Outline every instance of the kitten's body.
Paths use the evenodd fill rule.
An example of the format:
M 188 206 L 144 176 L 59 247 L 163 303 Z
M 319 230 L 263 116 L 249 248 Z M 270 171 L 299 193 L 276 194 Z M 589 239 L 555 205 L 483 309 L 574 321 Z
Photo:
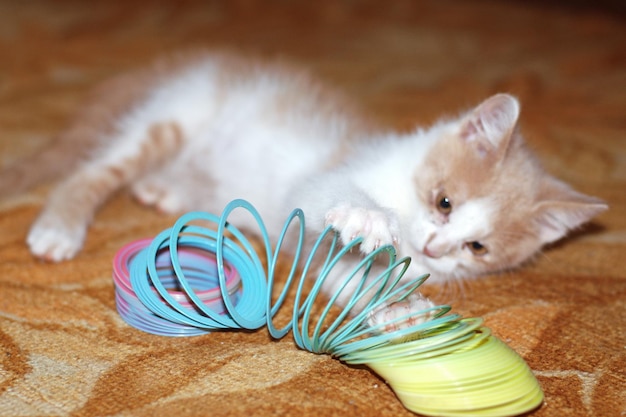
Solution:
M 519 109 L 516 99 L 506 95 L 494 96 L 469 113 L 430 128 L 402 134 L 374 130 L 340 98 L 300 72 L 224 55 L 209 55 L 161 64 L 154 69 L 111 82 L 68 131 L 68 142 L 80 138 L 94 144 L 87 159 L 52 194 L 49 201 L 29 233 L 28 242 L 34 255 L 53 261 L 69 259 L 81 249 L 88 225 L 98 207 L 114 191 L 127 184 L 139 200 L 166 212 L 202 210 L 218 213 L 234 198 L 246 198 L 258 208 L 270 232 L 280 232 L 286 215 L 295 207 L 303 208 L 310 231 L 319 232 L 329 222 L 339 231 L 344 243 L 359 235 L 365 238 L 361 248 L 366 254 L 379 245 L 395 244 L 401 255 L 414 258 L 409 276 L 431 273 L 434 280 L 469 277 L 517 266 L 547 243 L 556 240 L 607 207 L 602 202 L 572 191 L 569 187 L 546 175 L 524 146 L 516 127 Z M 9 191 L 19 174 L 0 178 L 0 193 Z M 246 217 L 232 222 L 245 227 Z

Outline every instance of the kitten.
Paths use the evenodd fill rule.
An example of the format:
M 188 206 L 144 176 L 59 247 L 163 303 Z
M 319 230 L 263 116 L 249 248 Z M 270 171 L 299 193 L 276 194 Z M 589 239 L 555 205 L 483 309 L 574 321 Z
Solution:
M 381 245 L 394 244 L 400 255 L 412 257 L 409 278 L 429 273 L 434 281 L 462 279 L 515 267 L 527 260 L 545 244 L 553 242 L 607 208 L 602 201 L 579 193 L 546 173 L 525 146 L 517 125 L 521 106 L 511 95 L 497 94 L 457 118 L 445 119 L 428 128 L 400 134 L 375 128 L 340 96 L 300 71 L 288 67 L 224 54 L 204 54 L 162 61 L 151 68 L 110 81 L 99 90 L 63 136 L 60 144 L 30 161 L 6 168 L 0 177 L 0 194 L 27 186 L 77 159 L 81 162 L 53 192 L 26 239 L 33 255 L 54 262 L 73 258 L 82 247 L 88 227 L 98 207 L 115 191 L 127 185 L 139 201 L 167 213 L 203 210 L 218 213 L 234 198 L 245 198 L 258 208 L 270 232 L 279 232 L 288 213 L 295 207 L 303 208 L 310 232 L 315 235 L 330 223 L 340 234 L 343 244 L 362 236 L 361 252 L 368 253 Z M 251 220 L 246 216 L 232 222 L 245 228 Z M 331 284 L 325 291 L 336 291 Z

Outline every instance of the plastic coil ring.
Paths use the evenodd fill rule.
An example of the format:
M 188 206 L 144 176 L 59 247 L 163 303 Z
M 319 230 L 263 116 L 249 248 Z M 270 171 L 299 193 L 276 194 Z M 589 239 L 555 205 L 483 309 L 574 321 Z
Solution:
M 180 217 L 173 226 L 151 239 L 138 240 L 121 248 L 113 261 L 113 274 L 118 312 L 127 323 L 140 330 L 163 336 L 189 336 L 227 329 L 255 330 L 265 326 L 273 338 L 282 338 L 291 330 L 297 347 L 311 352 L 329 354 L 348 364 L 365 364 L 384 378 L 407 409 L 423 415 L 436 416 L 510 416 L 524 413 L 538 407 L 543 402 L 543 393 L 531 370 L 521 357 L 493 335 L 480 318 L 463 318 L 451 312 L 450 305 L 436 306 L 373 325 L 368 319 L 372 313 L 388 304 L 408 298 L 426 279 L 427 275 L 411 280 L 401 280 L 410 262 L 410 258 L 396 259 L 395 249 L 390 246 L 381 247 L 364 257 L 339 285 L 338 293 L 351 291 L 347 304 L 338 314 L 330 314 L 339 294 L 329 297 L 321 295 L 321 288 L 340 259 L 361 243 L 360 237 L 340 248 L 337 234 L 329 227 L 318 238 L 308 255 L 303 256 L 305 215 L 298 208 L 289 216 L 273 251 L 268 233 L 258 212 L 246 200 L 235 200 L 226 206 L 221 216 L 203 212 L 191 212 Z M 250 240 L 227 220 L 233 211 L 240 208 L 250 213 L 257 223 L 264 246 L 266 267 Z M 293 263 L 283 288 L 276 295 L 274 273 L 287 232 L 295 227 L 298 233 L 297 244 L 289 250 L 293 255 Z M 288 290 L 296 286 L 290 322 L 279 329 L 273 319 L 286 302 Z M 412 315 L 421 315 L 429 318 L 414 325 L 397 326 Z M 373 267 L 376 258 L 389 260 L 382 271 Z M 318 274 L 307 291 L 304 283 L 312 273 Z M 315 317 L 312 312 L 314 305 L 321 313 Z

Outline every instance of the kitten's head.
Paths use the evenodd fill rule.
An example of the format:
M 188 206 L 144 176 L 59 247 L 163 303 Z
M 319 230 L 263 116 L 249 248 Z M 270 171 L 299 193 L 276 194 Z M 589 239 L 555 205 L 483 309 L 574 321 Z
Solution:
M 463 278 L 512 268 L 527 260 L 544 245 L 562 238 L 568 231 L 579 226 L 608 207 L 600 200 L 578 193 L 562 182 L 548 175 L 526 148 L 516 127 L 519 114 L 519 102 L 511 95 L 499 94 L 488 99 L 459 119 L 436 126 L 433 132 L 439 136 L 426 158 L 425 163 L 414 175 L 421 209 L 410 225 L 411 237 L 403 243 L 411 246 L 411 252 L 417 252 L 418 262 L 427 268 L 436 281 L 438 276 Z

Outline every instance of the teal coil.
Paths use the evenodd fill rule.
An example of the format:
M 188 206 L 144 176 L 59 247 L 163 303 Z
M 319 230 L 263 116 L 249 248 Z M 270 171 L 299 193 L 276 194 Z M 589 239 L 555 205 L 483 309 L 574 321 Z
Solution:
M 245 200 L 233 200 L 219 216 L 203 212 L 190 212 L 180 217 L 172 227 L 159 233 L 154 239 L 132 242 L 119 250 L 113 264 L 117 311 L 126 322 L 143 331 L 166 336 L 189 336 L 227 329 L 255 330 L 265 326 L 274 339 L 282 338 L 291 331 L 297 347 L 311 352 L 329 354 L 349 364 L 365 364 L 384 377 L 406 407 L 412 411 L 427 415 L 516 415 L 530 410 L 542 403 L 543 393 L 527 365 L 514 351 L 494 337 L 479 318 L 465 319 L 453 313 L 448 305 L 434 306 L 386 321 L 373 324 L 370 317 L 383 307 L 409 298 L 426 279 L 426 275 L 410 280 L 402 279 L 410 262 L 409 258 L 397 259 L 395 249 L 390 246 L 381 247 L 364 257 L 342 280 L 334 295 L 323 295 L 322 289 L 338 262 L 361 243 L 360 237 L 345 246 L 340 245 L 337 233 L 329 227 L 322 232 L 307 254 L 303 253 L 305 237 L 305 220 L 303 212 L 297 208 L 288 217 L 274 249 L 260 214 Z M 254 218 L 264 249 L 265 265 L 251 242 L 227 220 L 235 209 L 244 209 Z M 280 253 L 290 252 L 292 264 L 282 290 L 276 293 L 275 272 Z M 290 321 L 280 328 L 273 321 L 288 299 L 288 291 L 296 285 Z M 331 314 L 340 293 L 350 292 L 344 308 Z M 295 228 L 297 243 L 283 252 L 287 233 Z M 414 316 L 426 317 L 411 325 L 405 324 Z M 307 280 L 313 286 L 305 290 Z

